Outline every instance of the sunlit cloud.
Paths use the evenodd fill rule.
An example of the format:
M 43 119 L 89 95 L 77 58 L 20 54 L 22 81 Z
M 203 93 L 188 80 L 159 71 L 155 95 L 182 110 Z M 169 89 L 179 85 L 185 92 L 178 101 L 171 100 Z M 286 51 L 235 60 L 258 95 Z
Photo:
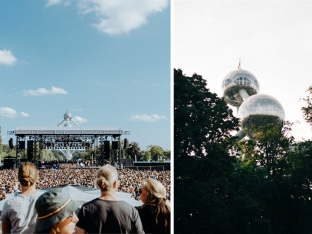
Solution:
M 47 2 L 46 7 L 57 4 L 61 3 L 63 0 L 48 0 L 48 4 Z
M 12 118 L 17 117 L 18 113 L 13 109 L 8 107 L 0 107 L 0 116 L 2 116 Z
M 28 113 L 22 112 L 19 114 L 23 117 L 30 117 Z
M 53 86 L 51 89 L 52 90 L 48 90 L 44 88 L 39 88 L 36 90 L 24 90 L 23 92 L 25 97 L 27 95 L 38 96 L 44 95 L 59 94 L 69 94 L 64 89 L 56 87 Z
M 9 66 L 13 66 L 14 64 L 17 60 L 13 55 L 11 51 L 4 49 L 5 50 L 0 50 L 0 66 L 1 64 Z
M 168 119 L 164 116 L 160 116 L 156 114 L 150 115 L 143 114 L 141 115 L 131 115 L 131 120 L 135 121 L 150 122 L 154 122 L 158 121 L 162 119 Z
M 88 120 L 84 118 L 78 116 L 74 116 L 76 117 L 73 117 L 74 122 L 78 123 L 79 124 L 88 122 Z
M 163 11 L 169 4 L 169 0 L 122 0 L 118 1 L 114 0 L 77 0 L 77 5 L 80 14 L 85 15 L 83 14 L 94 13 L 98 22 L 93 24 L 92 25 L 100 31 L 107 34 L 112 35 L 117 35 L 130 32 L 131 30 L 136 29 L 147 23 L 147 17 L 152 14 Z M 64 2 L 64 6 L 69 5 L 70 1 L 68 0 L 49 0 L 45 7 L 50 6 Z

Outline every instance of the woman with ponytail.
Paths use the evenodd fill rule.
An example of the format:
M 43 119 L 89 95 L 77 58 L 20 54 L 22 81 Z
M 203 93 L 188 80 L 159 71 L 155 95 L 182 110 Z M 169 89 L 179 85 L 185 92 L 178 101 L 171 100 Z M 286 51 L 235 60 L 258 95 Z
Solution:
M 37 217 L 37 214 L 35 210 L 35 204 L 38 198 L 42 193 L 36 190 L 36 182 L 38 178 L 38 172 L 34 164 L 30 162 L 24 162 L 20 167 L 18 171 L 18 179 L 20 183 L 21 187 L 21 193 L 16 193 L 14 197 L 6 201 L 4 205 L 3 210 L 1 214 L 2 228 L 2 233 L 33 233 Z
M 78 215 L 79 220 L 75 230 L 75 234 L 88 233 L 126 233 L 124 234 L 133 233 L 144 234 L 140 217 L 137 210 L 129 204 L 124 201 L 117 198 L 115 194 L 119 185 L 117 170 L 113 166 L 105 165 L 99 169 L 97 176 L 98 177 L 97 184 L 101 191 L 101 197 L 84 204 L 81 208 Z
M 170 207 L 166 202 L 166 191 L 163 185 L 158 181 L 151 178 L 144 179 L 139 190 L 141 201 L 145 204 L 140 207 L 136 207 L 139 212 L 143 226 L 143 228 L 146 234 L 170 234 L 170 215 L 171 211 Z

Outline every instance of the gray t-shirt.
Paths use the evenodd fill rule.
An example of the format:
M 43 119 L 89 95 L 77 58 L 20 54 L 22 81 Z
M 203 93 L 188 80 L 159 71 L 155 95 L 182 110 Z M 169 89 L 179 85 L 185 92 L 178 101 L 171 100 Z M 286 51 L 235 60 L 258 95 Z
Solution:
M 124 201 L 104 200 L 98 198 L 96 199 L 84 204 L 81 208 L 78 215 L 79 220 L 76 226 L 86 231 L 86 232 L 94 234 L 97 233 L 104 233 L 115 234 L 113 233 L 126 234 L 133 233 L 140 234 L 144 234 L 143 228 L 139 214 L 137 210 L 129 204 Z
M 42 193 L 38 191 L 36 193 L 28 195 L 24 195 L 18 194 L 12 198 L 6 201 L 3 207 L 0 220 L 3 222 L 11 222 L 11 233 L 33 233 L 35 228 L 36 218 L 37 220 L 37 214 L 35 210 L 35 203 L 38 198 Z

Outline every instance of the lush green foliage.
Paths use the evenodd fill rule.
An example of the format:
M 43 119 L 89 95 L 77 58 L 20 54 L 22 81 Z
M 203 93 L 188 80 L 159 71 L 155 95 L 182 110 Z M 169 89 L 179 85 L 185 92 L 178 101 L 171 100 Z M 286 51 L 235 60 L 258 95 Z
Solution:
M 151 155 L 152 160 L 157 161 L 158 161 L 159 157 L 163 157 L 164 155 L 164 150 L 159 146 L 155 145 L 151 145 L 147 147 L 147 148 Z
M 131 142 L 126 150 L 127 153 L 134 161 L 135 157 L 136 155 L 137 157 L 137 161 L 141 156 L 141 151 L 139 146 L 137 142 Z
M 231 184 L 235 158 L 229 156 L 228 147 L 234 141 L 229 132 L 238 128 L 238 119 L 232 116 L 232 112 L 223 100 L 206 88 L 207 82 L 200 76 L 195 74 L 191 77 L 184 76 L 181 70 L 174 70 L 174 114 L 175 118 L 174 123 L 174 157 L 175 167 L 174 179 L 175 185 L 174 189 L 175 207 L 175 232 L 180 233 L 229 233 L 231 220 L 232 208 L 231 203 L 233 191 Z
M 307 105 L 301 108 L 302 109 L 305 120 L 312 125 L 312 86 L 310 86 L 307 91 L 310 94 L 305 98 L 303 98 L 303 100 L 306 104 Z
M 16 155 L 16 148 L 14 145 L 13 149 L 10 149 L 9 145 L 5 144 L 2 144 L 2 160 L 6 157 L 8 156 L 13 157 L 17 156 Z
M 143 151 L 142 149 L 141 153 L 141 157 L 140 160 L 143 161 L 150 161 L 151 159 L 151 153 L 148 151 Z
M 257 133 L 255 139 L 238 142 L 233 141 L 228 132 L 237 128 L 237 122 L 222 100 L 208 90 L 202 77 L 195 74 L 191 77 L 184 76 L 181 70 L 175 70 L 175 88 L 174 99 L 175 111 L 174 142 L 175 172 L 174 176 L 175 182 L 174 194 L 175 198 L 175 233 L 226 233 L 293 234 L 312 233 L 312 183 L 312 140 L 295 143 L 291 133 L 292 124 L 287 122 L 283 125 L 275 124 L 254 125 L 250 126 Z M 305 114 L 307 122 L 312 123 L 308 114 L 312 114 L 311 101 L 305 99 L 308 104 Z M 239 159 L 228 155 L 240 155 Z

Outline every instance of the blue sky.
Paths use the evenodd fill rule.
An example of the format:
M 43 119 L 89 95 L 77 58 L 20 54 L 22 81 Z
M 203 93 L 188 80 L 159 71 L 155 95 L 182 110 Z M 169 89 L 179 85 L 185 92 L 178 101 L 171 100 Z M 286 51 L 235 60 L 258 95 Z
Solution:
M 117 126 L 126 131 L 130 131 L 129 141 L 136 141 L 143 150 L 149 145 L 158 145 L 165 149 L 170 150 L 170 8 L 168 0 L 125 0 L 116 2 L 112 0 L 44 0 L 40 1 L 17 1 L 0 1 L 0 74 L 2 80 L 0 90 L 0 125 L 2 129 L 3 144 L 11 137 L 6 134 L 6 130 L 13 130 L 20 126 L 56 126 L 62 119 L 64 114 L 68 109 L 80 126 Z

